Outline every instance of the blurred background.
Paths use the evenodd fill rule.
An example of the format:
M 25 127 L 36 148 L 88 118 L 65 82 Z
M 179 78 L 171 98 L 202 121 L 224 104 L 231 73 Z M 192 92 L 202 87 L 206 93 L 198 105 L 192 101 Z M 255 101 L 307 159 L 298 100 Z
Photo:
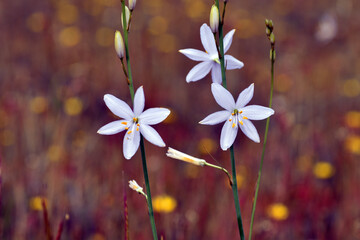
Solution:
M 34 1 L 0 1 L 0 168 L 1 178 L 0 239 L 46 239 L 41 200 L 46 199 L 51 227 L 54 236 L 66 213 L 70 219 L 65 222 L 62 239 L 125 239 L 124 196 L 127 200 L 129 239 L 152 239 L 145 198 L 128 188 L 128 181 L 134 179 L 144 187 L 140 151 L 130 161 L 125 160 L 122 153 L 123 133 L 111 136 L 103 136 L 96 133 L 101 126 L 116 119 L 103 103 L 103 94 L 110 93 L 130 103 L 128 87 L 113 46 L 114 31 L 120 28 L 120 0 L 64 0 Z M 264 18 L 274 20 L 276 43 L 275 87 L 273 106 L 276 113 L 271 119 L 268 142 L 253 232 L 254 239 L 360 239 L 360 158 L 360 28 L 359 1 L 349 0 L 290 1 L 285 0 L 229 1 L 226 14 L 224 33 L 237 28 L 229 53 L 245 63 L 244 69 L 227 71 L 229 91 L 235 96 L 252 83 L 256 83 L 253 104 L 268 105 L 270 86 L 269 43 L 265 34 Z M 209 114 L 220 109 L 210 91 L 211 75 L 197 82 L 188 84 L 184 78 L 196 63 L 177 52 L 181 48 L 202 49 L 199 31 L 201 24 L 208 23 L 211 0 L 138 0 L 133 16 L 129 35 L 131 60 L 135 87 L 144 86 L 147 108 L 160 106 L 169 108 L 172 112 L 165 122 L 155 126 L 167 145 L 230 170 L 230 155 L 218 147 L 222 124 L 214 126 L 198 125 L 199 121 Z M 238 232 L 232 195 L 226 176 L 218 170 L 194 166 L 165 157 L 166 149 L 145 143 L 157 228 L 163 239 L 238 239 Z M 238 184 L 245 234 L 248 236 L 252 203 L 262 147 L 239 133 L 235 143 Z M 262 141 L 266 121 L 254 121 Z

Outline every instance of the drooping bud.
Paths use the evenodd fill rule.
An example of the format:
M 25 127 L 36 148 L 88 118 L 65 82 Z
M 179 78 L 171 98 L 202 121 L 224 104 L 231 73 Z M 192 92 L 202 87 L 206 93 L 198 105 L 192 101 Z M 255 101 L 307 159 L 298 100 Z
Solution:
M 216 33 L 218 31 L 219 25 L 219 12 L 217 6 L 214 4 L 211 9 L 210 14 L 210 27 L 213 33 Z
M 124 52 L 125 52 L 124 48 L 124 44 L 122 36 L 120 32 L 121 31 L 116 30 L 114 40 L 114 44 L 116 52 L 119 58 L 122 59 L 124 56 Z
M 142 194 L 147 200 L 147 195 L 144 193 L 143 188 L 139 186 L 135 180 L 130 180 L 129 183 L 129 187 L 133 190 L 139 193 L 140 194 Z
M 197 158 L 181 152 L 169 147 L 167 153 L 165 154 L 169 157 L 180 160 L 196 165 L 200 166 L 204 166 L 206 163 L 206 161 L 202 159 Z
M 133 11 L 134 7 L 135 9 L 136 4 L 136 0 L 129 0 L 129 7 L 130 11 Z
M 128 29 L 129 22 L 130 18 L 130 14 L 131 14 L 129 9 L 126 5 L 125 7 L 125 11 L 126 21 L 126 28 Z M 123 12 L 121 15 L 121 19 L 122 27 L 124 27 L 123 16 Z

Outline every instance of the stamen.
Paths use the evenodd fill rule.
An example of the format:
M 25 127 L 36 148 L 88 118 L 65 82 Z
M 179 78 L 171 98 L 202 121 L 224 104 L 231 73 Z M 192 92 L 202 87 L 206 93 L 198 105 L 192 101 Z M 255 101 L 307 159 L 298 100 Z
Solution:
M 244 112 L 242 111 L 238 112 L 241 114 Z
M 232 125 L 232 127 L 233 129 L 236 125 L 234 122 Z
M 230 114 L 233 116 L 236 114 L 233 112 Z
M 121 122 L 121 124 L 126 125 L 127 125 L 127 122 Z
M 125 130 L 128 130 L 130 128 L 126 127 Z
M 139 127 L 138 128 L 137 126 L 136 131 L 139 131 Z
M 140 126 L 139 122 L 138 124 L 137 122 L 137 126 Z
M 127 134 L 131 134 L 133 132 L 131 130 L 127 132 Z
M 240 119 L 239 122 L 242 126 L 243 124 L 243 123 Z
M 249 119 L 245 116 L 243 116 L 243 119 Z
M 229 119 L 230 123 L 232 120 L 233 119 Z
M 136 119 L 134 116 L 133 121 L 136 122 L 137 118 Z

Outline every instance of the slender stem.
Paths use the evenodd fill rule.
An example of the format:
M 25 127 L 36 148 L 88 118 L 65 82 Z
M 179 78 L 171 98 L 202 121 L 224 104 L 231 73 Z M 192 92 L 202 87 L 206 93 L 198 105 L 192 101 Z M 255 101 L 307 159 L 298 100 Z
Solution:
M 216 0 L 216 5 L 218 9 L 219 13 L 219 47 L 220 53 L 219 55 L 221 68 L 222 76 L 222 84 L 226 89 L 227 87 L 226 79 L 225 68 L 224 54 L 223 37 L 223 23 L 224 19 L 222 18 L 221 17 L 219 5 L 219 0 Z M 223 13 L 225 13 L 225 10 L 226 4 L 224 4 L 224 8 Z
M 229 173 L 225 168 L 215 165 L 211 164 L 207 162 L 203 163 L 207 166 L 215 168 L 223 171 L 228 176 L 230 185 L 232 186 L 232 182 L 231 177 Z
M 238 227 L 240 235 L 241 240 L 243 240 L 245 239 L 244 234 L 242 220 L 239 202 L 238 191 L 237 187 L 236 170 L 235 162 L 234 151 L 233 146 L 230 147 L 231 158 L 232 172 L 233 182 L 232 187 L 235 205 L 237 217 Z
M 122 21 L 123 25 L 124 33 L 124 40 L 126 56 L 127 65 L 128 71 L 127 70 L 128 76 L 128 84 L 132 101 L 133 103 L 134 97 L 134 90 L 132 76 L 130 61 L 128 43 L 128 32 L 126 20 L 125 5 L 125 1 L 123 0 L 121 0 L 123 17 Z
M 249 235 L 249 240 L 251 240 L 253 227 L 254 218 L 256 206 L 258 195 L 260 185 L 261 173 L 262 175 L 263 162 L 265 154 L 266 145 L 267 141 L 268 129 L 269 129 L 270 117 L 268 117 L 266 122 L 266 126 L 264 138 L 263 147 L 262 152 L 260 165 L 258 173 L 258 178 L 257 180 L 255 193 L 252 211 L 250 226 Z M 274 80 L 274 71 L 275 53 L 274 44 L 272 44 L 271 49 L 271 86 L 270 93 L 269 106 L 271 109 L 272 105 L 273 90 Z
M 158 240 L 156 228 L 155 223 L 153 210 L 152 203 L 150 188 L 148 176 L 146 160 L 144 144 L 142 135 L 141 137 L 140 135 L 140 142 L 141 152 L 143 167 L 144 176 L 146 188 L 147 198 L 146 198 L 148 206 L 149 214 L 152 230 L 154 240 Z

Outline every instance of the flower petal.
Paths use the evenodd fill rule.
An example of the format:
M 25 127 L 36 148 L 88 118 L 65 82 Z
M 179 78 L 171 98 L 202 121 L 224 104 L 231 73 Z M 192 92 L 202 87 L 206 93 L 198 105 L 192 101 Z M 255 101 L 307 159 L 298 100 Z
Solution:
M 225 110 L 221 111 L 219 111 L 209 115 L 206 118 L 199 122 L 201 124 L 210 125 L 214 125 L 225 121 L 228 120 L 229 116 L 231 116 L 231 112 L 230 114 L 229 111 Z
M 143 86 L 142 86 L 137 89 L 137 90 L 134 97 L 134 113 L 137 117 L 143 112 L 145 103 L 145 100 Z
M 140 131 L 141 133 L 144 137 L 146 139 L 153 144 L 158 146 L 160 147 L 164 147 L 166 146 L 164 142 L 161 137 L 155 129 L 150 126 L 149 126 L 145 124 L 141 124 L 140 127 Z
M 211 60 L 209 54 L 208 54 L 205 52 L 198 50 L 188 48 L 190 49 L 183 49 L 178 51 L 183 54 L 192 60 L 197 61 L 206 61 Z
M 212 93 L 217 103 L 222 107 L 227 110 L 231 112 L 235 109 L 235 102 L 230 92 L 227 90 L 221 85 L 217 83 L 212 83 L 211 87 Z
M 157 124 L 161 122 L 166 119 L 169 114 L 170 114 L 170 110 L 169 110 L 165 108 L 152 108 L 145 110 L 139 117 L 139 123 L 143 124 L 152 125 Z
M 105 96 L 104 94 L 104 99 L 105 103 L 107 106 L 111 111 L 113 113 L 119 117 L 127 120 L 132 119 L 134 115 L 130 107 L 123 101 L 110 94 L 106 94 Z
M 208 74 L 212 67 L 212 61 L 204 61 L 206 62 L 202 62 L 194 66 L 190 71 L 186 77 L 186 81 L 189 82 L 197 81 L 203 78 Z
M 224 47 L 224 53 L 226 53 L 230 47 L 232 43 L 233 36 L 235 32 L 235 29 L 232 30 L 225 35 L 223 43 Z
M 125 158 L 129 160 L 130 159 L 131 159 L 136 152 L 139 146 L 140 140 L 140 132 L 135 130 L 136 125 L 134 123 L 129 130 L 127 132 L 124 137 L 123 144 L 123 153 Z
M 242 131 L 246 136 L 255 142 L 258 143 L 260 142 L 260 138 L 257 131 L 255 127 L 250 120 L 242 119 L 243 124 L 239 124 Z
M 251 120 L 261 120 L 265 119 L 274 114 L 274 110 L 270 108 L 257 105 L 250 105 L 243 108 L 241 108 L 242 114 L 244 116 Z
M 128 123 L 128 121 L 121 120 L 117 120 L 109 123 L 100 128 L 97 132 L 98 133 L 104 135 L 109 135 L 116 134 L 122 131 L 127 127 Z
M 247 104 L 248 104 L 251 99 L 252 99 L 254 91 L 254 83 L 252 83 L 249 87 L 245 89 L 240 93 L 236 102 L 236 108 L 238 109 L 243 107 Z
M 219 64 L 215 62 L 213 64 L 211 73 L 212 77 L 212 81 L 215 83 L 221 84 L 222 80 L 221 68 L 220 64 Z
M 244 66 L 243 62 L 242 62 L 230 55 L 225 55 L 225 63 L 226 69 L 231 70 L 236 69 L 240 69 Z
M 231 117 L 232 121 L 226 121 L 223 127 L 221 132 L 220 143 L 221 148 L 225 151 L 226 150 L 233 145 L 234 142 L 237 135 L 238 129 L 238 125 L 236 121 L 236 117 Z
M 210 28 L 207 24 L 203 24 L 200 29 L 200 35 L 202 44 L 204 48 L 208 53 L 210 56 L 213 55 L 218 54 L 215 42 L 214 36 Z

